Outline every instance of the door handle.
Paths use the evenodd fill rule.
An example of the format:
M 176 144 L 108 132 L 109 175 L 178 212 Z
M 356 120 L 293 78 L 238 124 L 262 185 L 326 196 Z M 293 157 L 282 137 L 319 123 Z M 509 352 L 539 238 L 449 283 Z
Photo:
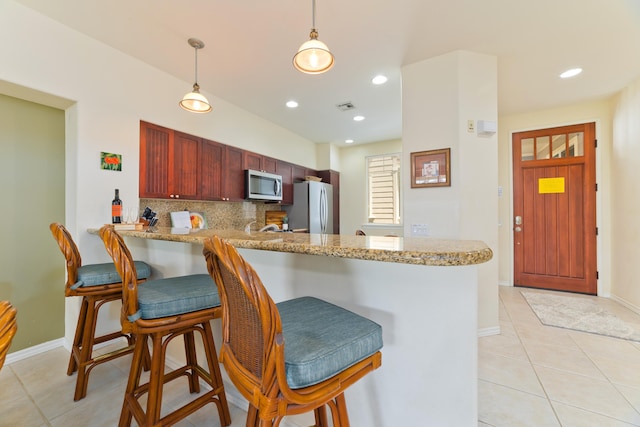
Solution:
M 522 225 L 522 217 L 520 216 L 516 216 L 515 219 L 515 225 Z

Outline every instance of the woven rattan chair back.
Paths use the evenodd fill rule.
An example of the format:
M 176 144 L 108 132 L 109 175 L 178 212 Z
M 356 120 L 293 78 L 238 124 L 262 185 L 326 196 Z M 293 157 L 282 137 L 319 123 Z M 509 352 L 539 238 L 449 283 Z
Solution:
M 207 268 L 218 286 L 222 309 L 222 344 L 220 360 L 237 389 L 249 402 L 246 426 L 251 427 L 278 426 L 285 416 L 314 411 L 317 427 L 329 426 L 325 408 L 331 407 L 333 427 L 349 427 L 344 390 L 364 376 L 381 365 L 380 351 L 322 382 L 302 388 L 292 389 L 288 386 L 285 364 L 285 344 L 282 332 L 282 322 L 278 308 L 267 292 L 256 272 L 241 256 L 233 246 L 216 235 L 205 240 L 203 253 L 207 262 Z
M 17 331 L 17 319 L 16 321 L 17 311 L 8 301 L 0 301 L 0 370 L 4 363 L 4 362 L 13 338 Z
M 232 365 L 238 367 L 236 378 L 243 378 L 237 386 L 247 390 L 258 387 L 264 393 L 268 393 L 268 384 L 272 385 L 275 359 L 272 351 L 276 334 L 281 332 L 280 318 L 277 309 L 254 270 L 237 252 L 231 245 L 225 244 L 219 238 L 212 242 L 216 249 L 205 248 L 205 258 L 218 287 L 223 311 L 222 318 L 223 335 L 222 360 L 232 361 Z M 270 378 L 265 378 L 268 372 L 272 373 Z
M 121 320 L 123 331 L 131 332 L 131 322 L 128 321 L 128 316 L 134 316 L 138 311 L 138 298 L 137 291 L 138 282 L 136 268 L 131 254 L 122 237 L 110 226 L 104 226 L 99 230 L 99 234 L 102 239 L 105 246 L 106 250 L 113 260 L 116 268 L 122 280 L 122 307 Z

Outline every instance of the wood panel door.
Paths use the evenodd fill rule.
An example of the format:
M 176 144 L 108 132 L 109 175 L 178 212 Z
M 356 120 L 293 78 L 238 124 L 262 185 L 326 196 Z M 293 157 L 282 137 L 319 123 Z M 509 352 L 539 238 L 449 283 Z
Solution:
M 596 226 L 595 139 L 595 123 L 523 132 L 513 134 L 513 159 L 514 217 L 513 222 L 514 244 L 514 285 L 593 294 L 597 294 Z

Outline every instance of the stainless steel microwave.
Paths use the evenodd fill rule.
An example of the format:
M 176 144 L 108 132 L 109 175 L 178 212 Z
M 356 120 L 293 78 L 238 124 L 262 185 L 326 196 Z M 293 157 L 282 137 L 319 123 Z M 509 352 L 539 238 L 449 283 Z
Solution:
M 245 199 L 255 200 L 282 201 L 282 176 L 266 172 L 253 170 L 245 170 Z

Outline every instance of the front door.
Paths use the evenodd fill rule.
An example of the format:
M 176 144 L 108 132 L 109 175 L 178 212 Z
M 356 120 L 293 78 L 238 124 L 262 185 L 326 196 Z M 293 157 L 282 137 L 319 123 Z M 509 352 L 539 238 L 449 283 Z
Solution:
M 513 167 L 514 211 L 513 225 L 514 239 L 514 285 L 593 294 L 597 294 L 596 239 L 597 234 L 595 200 L 596 187 L 595 176 L 595 122 L 577 125 L 523 132 L 513 133 Z

